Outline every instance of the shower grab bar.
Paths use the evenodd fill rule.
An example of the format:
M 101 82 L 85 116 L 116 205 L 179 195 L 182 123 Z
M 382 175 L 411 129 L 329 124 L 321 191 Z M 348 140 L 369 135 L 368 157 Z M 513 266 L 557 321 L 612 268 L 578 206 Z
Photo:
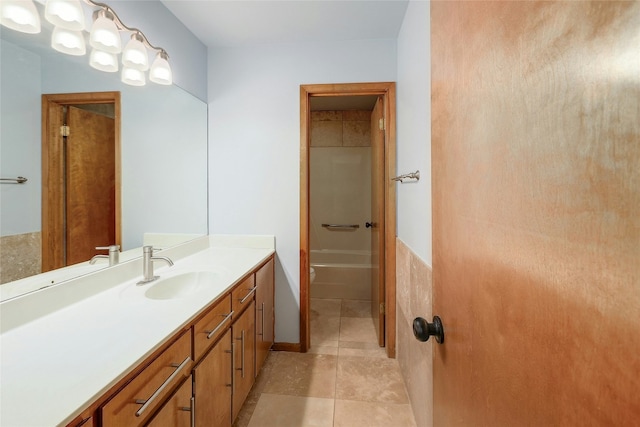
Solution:
M 418 169 L 416 172 L 414 172 L 397 176 L 398 177 L 391 178 L 392 181 L 399 181 L 403 183 L 405 179 L 414 179 L 419 182 L 420 177 L 420 173 Z
M 356 224 L 322 224 L 322 227 L 330 229 L 358 229 L 360 225 Z
M 0 182 L 4 183 L 17 184 L 21 184 L 27 181 L 28 181 L 28 179 L 24 177 L 19 176 L 16 178 L 0 178 Z

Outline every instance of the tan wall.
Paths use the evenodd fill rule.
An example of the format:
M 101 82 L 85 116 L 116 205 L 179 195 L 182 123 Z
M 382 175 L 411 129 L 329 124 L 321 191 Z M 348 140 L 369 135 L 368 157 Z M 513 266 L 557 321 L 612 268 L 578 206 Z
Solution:
M 432 269 L 404 244 L 401 239 L 396 239 L 397 327 L 397 356 L 412 406 L 417 427 L 432 427 L 433 398 L 432 393 L 433 384 L 432 369 L 432 338 L 427 342 L 420 342 L 413 337 L 412 322 L 415 317 L 422 317 L 431 322 L 432 318 L 431 296 L 432 292 Z
M 41 239 L 40 232 L 35 232 L 16 235 L 0 237 L 0 284 L 24 278 L 41 272 Z
M 370 220 L 371 206 L 371 183 L 370 111 L 325 111 L 311 112 L 310 184 L 311 198 L 310 223 L 310 249 L 370 250 L 370 231 L 365 228 L 365 222 Z M 353 231 L 332 231 L 321 227 L 321 223 L 352 224 L 359 224 L 360 228 Z

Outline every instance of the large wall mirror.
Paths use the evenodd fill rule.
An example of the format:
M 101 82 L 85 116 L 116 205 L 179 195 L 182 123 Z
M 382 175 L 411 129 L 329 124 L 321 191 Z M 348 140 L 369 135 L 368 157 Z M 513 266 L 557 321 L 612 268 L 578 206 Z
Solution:
M 19 185 L 4 181 L 0 186 L 0 284 L 31 274 L 40 273 L 42 217 L 42 95 L 93 92 L 120 92 L 120 148 L 119 159 L 120 187 L 119 206 L 121 218 L 120 229 L 122 251 L 142 246 L 144 233 L 170 233 L 190 235 L 207 235 L 207 104 L 176 86 L 162 86 L 150 83 L 142 87 L 133 87 L 120 82 L 119 73 L 105 73 L 95 70 L 88 65 L 88 56 L 73 57 L 54 51 L 49 45 L 51 31 L 43 23 L 42 33 L 38 35 L 23 34 L 0 26 L 0 179 L 26 177 L 28 181 Z M 100 179 L 97 173 L 93 179 Z

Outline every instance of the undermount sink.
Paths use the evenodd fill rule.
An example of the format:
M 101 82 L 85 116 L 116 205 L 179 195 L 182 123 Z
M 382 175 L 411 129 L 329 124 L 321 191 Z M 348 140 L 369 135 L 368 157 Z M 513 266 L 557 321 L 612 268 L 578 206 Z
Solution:
M 146 297 L 152 299 L 161 299 L 159 300 L 179 298 L 188 296 L 199 290 L 220 277 L 219 273 L 212 271 L 198 271 L 196 272 L 190 272 L 179 274 L 165 278 L 160 278 L 157 282 L 152 284 L 150 288 L 145 293 Z

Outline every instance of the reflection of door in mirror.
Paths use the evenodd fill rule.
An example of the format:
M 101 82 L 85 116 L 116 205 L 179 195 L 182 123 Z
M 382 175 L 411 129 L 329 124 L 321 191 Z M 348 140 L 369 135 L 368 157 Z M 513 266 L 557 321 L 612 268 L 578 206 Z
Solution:
M 96 247 L 120 243 L 119 164 L 120 105 L 118 92 L 43 95 L 43 137 L 42 141 L 43 165 L 42 176 L 43 182 L 42 225 L 42 270 L 45 271 L 89 260 L 96 252 Z

